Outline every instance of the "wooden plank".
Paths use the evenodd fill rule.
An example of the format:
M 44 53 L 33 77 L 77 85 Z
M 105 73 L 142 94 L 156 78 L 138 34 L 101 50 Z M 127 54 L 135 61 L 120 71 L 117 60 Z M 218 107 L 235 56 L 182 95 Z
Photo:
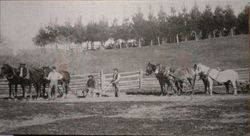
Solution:
M 99 76 L 99 73 L 89 73 L 87 74 L 83 74 L 71 75 L 71 77 L 88 77 L 89 75 L 93 75 L 95 78 L 95 76 Z
M 232 70 L 239 71 L 249 71 L 249 68 L 237 68 L 235 69 Z

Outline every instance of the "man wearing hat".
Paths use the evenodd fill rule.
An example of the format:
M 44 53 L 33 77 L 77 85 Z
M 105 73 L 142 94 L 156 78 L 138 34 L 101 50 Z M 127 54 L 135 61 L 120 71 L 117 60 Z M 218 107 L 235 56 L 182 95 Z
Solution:
M 111 82 L 113 86 L 115 94 L 115 97 L 118 97 L 118 91 L 119 93 L 118 84 L 120 80 L 120 76 L 119 72 L 117 68 L 114 68 L 114 72 L 112 81 Z
M 20 72 L 19 77 L 23 78 L 21 79 L 27 78 L 28 72 L 27 68 L 26 68 L 24 63 L 20 63 L 20 65 L 18 69 Z
M 48 92 L 47 92 L 49 99 L 53 97 L 54 100 L 56 96 L 56 94 L 58 91 L 58 80 L 62 79 L 63 78 L 63 74 L 62 76 L 59 72 L 56 71 L 56 67 L 54 66 L 53 65 L 52 70 L 49 74 L 47 78 L 47 80 L 50 80 L 50 84 L 49 86 L 50 88 Z M 53 87 L 55 91 L 54 95 L 51 96 L 51 94 Z
M 82 92 L 85 97 L 88 95 L 94 96 L 93 95 L 93 94 L 95 87 L 95 81 L 93 75 L 89 75 L 88 78 L 89 78 L 87 82 L 86 87 Z

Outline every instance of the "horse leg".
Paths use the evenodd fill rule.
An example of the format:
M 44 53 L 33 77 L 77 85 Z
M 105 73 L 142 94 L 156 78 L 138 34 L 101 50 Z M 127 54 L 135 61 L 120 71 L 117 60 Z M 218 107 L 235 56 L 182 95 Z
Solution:
M 208 78 L 209 87 L 210 95 L 212 95 L 213 91 L 212 93 L 213 81 L 211 78 Z
M 237 95 L 237 83 L 236 82 L 238 81 L 231 81 L 232 85 L 234 89 L 234 95 Z
M 208 94 L 208 84 L 207 80 L 203 78 L 202 80 L 205 88 L 205 93 Z
M 10 83 L 8 84 L 9 86 L 9 99 L 13 98 L 12 97 L 12 87 Z M 13 96 L 14 96 L 14 95 L 13 94 Z
M 62 84 L 62 90 L 63 88 L 62 93 L 62 97 L 65 97 L 66 93 L 66 83 L 64 81 Z
M 177 89 L 177 94 L 180 95 L 180 89 L 179 84 L 176 80 L 175 82 L 175 85 Z
M 40 87 L 38 83 L 35 85 L 36 93 L 35 99 L 36 98 L 37 100 L 40 96 Z
M 15 88 L 14 97 L 17 98 L 17 89 L 18 85 L 16 83 Z
M 22 84 L 21 86 L 23 94 L 23 98 L 26 98 L 25 87 L 26 86 Z
M 46 83 L 42 84 L 42 97 L 45 97 L 46 91 Z
M 226 93 L 229 94 L 229 82 L 225 82 L 224 84 L 226 88 Z
M 159 85 L 161 86 L 161 95 L 160 93 L 161 97 L 163 95 L 163 91 L 164 89 L 163 85 Z
M 69 84 L 67 83 L 65 83 L 65 98 L 67 98 L 67 96 L 69 89 Z
M 191 86 L 192 92 L 192 96 L 194 94 L 194 90 L 192 80 L 191 78 L 186 79 L 188 80 L 188 81 Z

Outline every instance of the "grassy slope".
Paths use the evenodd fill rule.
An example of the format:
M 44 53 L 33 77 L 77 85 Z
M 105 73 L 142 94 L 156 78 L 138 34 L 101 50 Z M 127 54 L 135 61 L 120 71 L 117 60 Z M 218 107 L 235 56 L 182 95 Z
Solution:
M 175 67 L 187 67 L 191 66 L 196 63 L 200 62 L 209 66 L 214 67 L 220 67 L 224 69 L 229 68 L 234 68 L 249 67 L 249 58 L 248 35 L 241 35 L 232 38 L 228 37 L 206 40 L 196 42 L 192 41 L 184 43 L 174 44 L 169 44 L 161 46 L 151 46 L 140 48 L 119 49 L 113 50 L 90 51 L 88 52 L 75 54 L 65 53 L 61 51 L 53 52 L 48 50 L 45 54 L 41 54 L 39 50 L 26 52 L 26 54 L 21 54 L 14 58 L 12 57 L 0 57 L 0 64 L 7 62 L 11 64 L 18 65 L 19 62 L 24 62 L 29 64 L 38 65 L 50 65 L 55 64 L 59 66 L 61 63 L 61 68 L 70 70 L 73 73 L 82 73 L 97 72 L 101 70 L 99 69 L 104 69 L 105 73 L 107 72 L 111 72 L 112 68 L 116 67 L 123 71 L 131 71 L 140 69 L 144 69 L 147 62 L 158 63 Z

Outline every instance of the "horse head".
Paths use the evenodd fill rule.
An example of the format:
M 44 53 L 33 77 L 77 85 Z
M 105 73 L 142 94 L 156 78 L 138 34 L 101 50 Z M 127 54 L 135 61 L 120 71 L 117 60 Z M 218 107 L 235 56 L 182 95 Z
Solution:
M 146 75 L 151 75 L 154 71 L 155 73 L 156 67 L 156 65 L 152 64 L 149 62 L 146 67 Z
M 203 67 L 205 66 L 200 63 L 197 64 L 196 63 L 193 67 L 193 69 L 195 73 L 195 75 L 198 75 L 202 73 L 204 68 Z
M 42 67 L 43 73 L 43 77 L 44 79 L 48 77 L 49 73 L 50 71 L 51 73 L 51 68 L 48 66 L 44 66 Z
M 14 70 L 14 68 L 13 68 L 8 64 L 3 64 L 3 67 L 2 65 L 1 70 L 0 77 L 5 77 L 10 79 L 11 77 L 12 79 L 15 73 Z

